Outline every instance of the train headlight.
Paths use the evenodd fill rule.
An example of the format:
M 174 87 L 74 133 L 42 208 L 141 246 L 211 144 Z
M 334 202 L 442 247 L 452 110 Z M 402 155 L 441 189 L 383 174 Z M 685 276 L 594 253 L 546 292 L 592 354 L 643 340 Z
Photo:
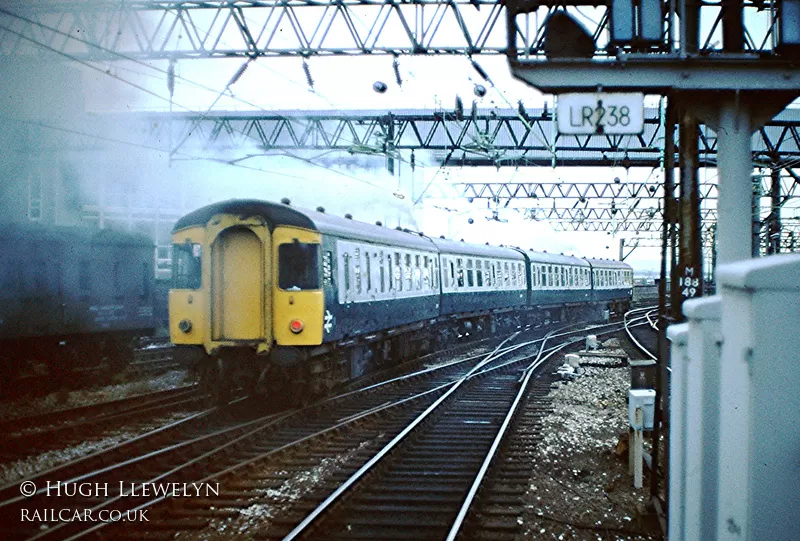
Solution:
M 178 324 L 178 328 L 184 333 L 189 334 L 192 329 L 192 324 L 190 320 L 188 319 L 182 319 Z
M 296 334 L 298 334 L 302 332 L 304 328 L 304 322 L 298 319 L 295 319 L 291 321 L 289 326 L 291 331 Z

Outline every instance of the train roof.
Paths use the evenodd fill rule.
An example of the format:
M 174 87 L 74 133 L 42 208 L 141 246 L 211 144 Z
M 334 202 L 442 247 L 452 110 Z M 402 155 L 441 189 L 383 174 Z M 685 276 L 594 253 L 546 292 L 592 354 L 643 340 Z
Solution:
M 475 244 L 439 238 L 435 238 L 431 239 L 442 254 L 447 254 L 466 255 L 482 257 L 499 257 L 507 259 L 515 259 L 524 260 L 522 254 L 515 248 Z
M 173 227 L 173 233 L 183 229 L 195 226 L 205 226 L 212 217 L 218 214 L 233 214 L 244 218 L 254 216 L 260 217 L 267 221 L 271 227 L 278 225 L 284 225 L 316 230 L 314 224 L 308 216 L 291 206 L 258 200 L 242 199 L 233 199 L 208 205 L 200 208 L 180 218 Z
M 271 227 L 282 226 L 298 227 L 316 231 L 334 236 L 371 242 L 388 244 L 422 250 L 433 250 L 434 246 L 428 238 L 415 233 L 403 231 L 340 217 L 321 212 L 304 209 L 284 204 L 258 200 L 228 200 L 203 207 L 179 219 L 173 228 L 173 232 L 193 226 L 203 226 L 216 214 L 234 214 L 242 217 L 257 216 L 263 218 Z
M 18 239 L 22 242 L 41 241 L 110 245 L 154 247 L 154 241 L 142 234 L 111 229 L 100 229 L 77 226 L 56 226 L 15 222 L 0 224 L 0 239 L 14 240 Z
M 435 247 L 429 238 L 418 233 L 371 224 L 315 211 L 305 211 L 314 222 L 320 232 L 334 236 L 415 249 L 430 251 L 434 251 Z
M 525 252 L 533 263 L 545 263 L 552 264 L 569 265 L 581 267 L 589 267 L 590 265 L 584 259 L 573 256 L 568 256 L 561 254 L 556 254 L 544 252 L 531 251 Z
M 585 260 L 591 264 L 593 268 L 608 269 L 621 269 L 632 270 L 632 267 L 626 263 L 616 260 L 597 259 L 591 258 L 585 258 Z

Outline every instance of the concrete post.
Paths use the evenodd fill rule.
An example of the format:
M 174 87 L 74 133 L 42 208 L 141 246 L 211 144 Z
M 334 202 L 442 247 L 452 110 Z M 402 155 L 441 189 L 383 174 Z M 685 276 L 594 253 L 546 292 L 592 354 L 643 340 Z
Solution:
M 671 345 L 670 361 L 671 367 L 670 389 L 671 395 L 670 405 L 669 458 L 668 495 L 668 531 L 669 541 L 684 541 L 685 488 L 684 484 L 685 474 L 685 449 L 687 434 L 684 403 L 686 390 L 686 356 L 688 329 L 688 324 L 677 324 L 669 326 L 666 333 Z
M 765 258 L 739 262 L 719 268 L 718 277 L 723 300 L 721 322 L 724 339 L 721 358 L 718 502 L 716 539 L 728 541 L 771 539 L 800 539 L 800 523 L 796 513 L 800 506 L 800 476 L 798 472 L 798 450 L 800 446 L 800 428 L 796 414 L 800 407 L 800 371 L 797 366 L 800 337 L 796 324 L 800 319 L 800 255 L 778 255 Z
M 714 539 L 716 528 L 717 470 L 719 441 L 720 363 L 720 316 L 722 301 L 719 295 L 690 301 L 684 305 L 688 326 L 685 402 L 685 417 L 688 434 L 685 447 L 685 539 Z
M 717 260 L 720 265 L 751 258 L 751 208 L 752 194 L 751 123 L 749 110 L 734 97 L 725 98 L 720 108 L 718 133 L 718 156 L 719 186 L 717 240 Z

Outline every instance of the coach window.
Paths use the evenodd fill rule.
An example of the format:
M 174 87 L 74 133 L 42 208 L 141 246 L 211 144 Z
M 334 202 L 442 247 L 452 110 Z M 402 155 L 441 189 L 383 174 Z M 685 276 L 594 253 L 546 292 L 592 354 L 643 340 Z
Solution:
M 394 291 L 393 274 L 393 255 L 389 252 L 386 257 L 388 267 L 387 270 L 387 277 L 388 291 Z
M 412 271 L 411 254 L 405 254 L 404 261 L 405 289 L 409 291 L 413 290 L 413 282 Z
M 343 253 L 343 267 L 344 283 L 345 291 L 349 292 L 351 286 L 350 275 L 350 257 L 349 253 Z
M 416 290 L 422 290 L 422 270 L 420 266 L 420 255 L 415 255 L 414 258 L 414 266 L 413 273 L 415 285 Z
M 369 253 L 365 251 L 365 267 L 366 287 L 365 291 L 368 293 L 371 292 L 372 288 L 371 272 L 372 268 L 371 263 L 371 258 Z
M 461 258 L 457 258 L 456 264 L 457 272 L 456 279 L 457 287 L 464 287 L 464 278 L 463 261 Z
M 202 248 L 200 244 L 187 243 L 173 245 L 173 263 L 172 267 L 173 277 L 173 289 L 199 289 L 201 286 L 201 260 Z M 90 289 L 89 281 L 90 271 L 88 262 L 85 261 L 81 263 L 80 276 L 80 289 L 87 291 Z
M 454 267 L 452 262 L 447 258 L 443 258 L 442 262 L 444 266 L 443 272 L 444 280 L 444 288 L 447 289 L 454 285 Z
M 385 293 L 385 275 L 384 258 L 384 254 L 382 250 L 379 254 L 379 269 L 380 289 L 381 293 Z
M 390 277 L 391 282 L 389 283 L 393 284 L 393 288 L 399 291 L 403 291 L 402 282 L 401 257 L 399 252 L 394 252 L 394 262 L 393 271 Z
M 484 283 L 483 277 L 482 262 L 481 260 L 476 260 L 476 278 L 477 286 L 479 287 L 483 287 Z
M 360 248 L 355 248 L 354 252 L 353 261 L 353 265 L 355 284 L 356 294 L 359 295 L 362 293 L 361 266 Z
M 474 281 L 473 260 L 468 258 L 466 263 L 467 271 L 467 286 L 470 287 L 474 286 Z

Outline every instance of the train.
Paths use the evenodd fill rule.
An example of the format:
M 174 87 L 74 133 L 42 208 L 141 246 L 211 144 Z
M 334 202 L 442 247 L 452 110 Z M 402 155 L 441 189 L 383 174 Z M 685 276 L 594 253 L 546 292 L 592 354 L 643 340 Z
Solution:
M 602 315 L 627 310 L 632 299 L 633 273 L 631 266 L 619 261 L 575 257 L 502 246 L 478 245 L 370 224 L 327 214 L 321 206 L 314 211 L 293 207 L 288 201 L 230 200 L 205 206 L 180 218 L 173 228 L 173 281 L 169 296 L 169 330 L 176 358 L 196 369 L 209 391 L 225 399 L 232 389 L 305 398 L 316 396 L 373 371 L 464 339 L 485 336 L 503 330 L 582 317 L 599 319 Z
M 105 229 L 101 230 L 78 227 L 60 227 L 21 223 L 8 223 L 0 226 L 0 332 L 0 395 L 7 395 L 30 378 L 48 382 L 52 388 L 79 379 L 81 370 L 107 367 L 110 374 L 117 372 L 133 359 L 135 342 L 141 337 L 153 334 L 156 328 L 153 297 L 154 269 L 154 243 L 144 236 Z

